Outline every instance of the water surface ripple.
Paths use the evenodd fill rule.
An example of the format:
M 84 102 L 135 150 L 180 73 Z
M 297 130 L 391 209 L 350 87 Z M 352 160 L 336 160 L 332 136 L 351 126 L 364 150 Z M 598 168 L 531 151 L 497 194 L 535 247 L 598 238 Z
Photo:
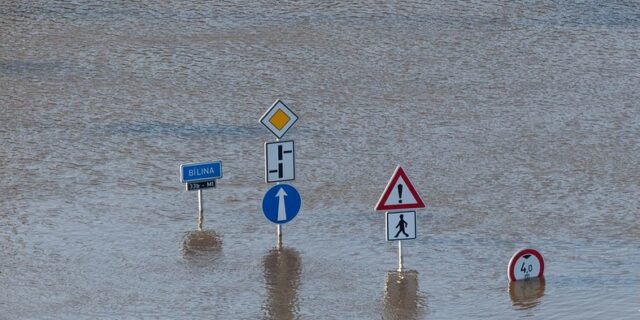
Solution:
M 25 0 L 0 3 L 0 319 L 212 318 L 217 319 L 509 319 L 530 317 L 544 319 L 637 319 L 640 253 L 640 104 L 640 5 L 632 1 L 357 1 L 133 1 L 65 1 Z M 301 118 L 285 138 L 296 140 L 296 185 L 304 202 L 298 218 L 283 227 L 285 250 L 274 251 L 275 227 L 264 218 L 259 205 L 268 186 L 263 182 L 263 143 L 275 139 L 257 120 L 276 98 L 282 98 Z M 404 243 L 407 275 L 395 274 L 396 247 L 384 239 L 384 215 L 371 210 L 396 165 L 401 164 L 426 200 L 427 208 L 418 212 L 418 239 Z M 195 255 L 184 238 L 197 228 L 197 197 L 178 182 L 180 163 L 223 160 L 225 176 L 214 190 L 205 190 L 205 229 L 215 231 L 216 249 Z M 547 258 L 545 281 L 521 286 L 508 286 L 505 268 L 512 253 L 526 245 L 539 249 Z

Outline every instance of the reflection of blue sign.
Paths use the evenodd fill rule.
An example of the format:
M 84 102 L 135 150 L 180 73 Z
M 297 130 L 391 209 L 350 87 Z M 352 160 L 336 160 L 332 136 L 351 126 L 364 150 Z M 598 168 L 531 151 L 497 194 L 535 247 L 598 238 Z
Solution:
M 300 210 L 301 204 L 301 198 L 297 190 L 291 186 L 286 184 L 274 185 L 270 190 L 268 190 L 263 199 L 262 206 L 263 212 L 266 218 L 272 222 L 278 224 L 284 224 L 294 219 Z
M 181 165 L 181 183 L 195 182 L 206 181 L 215 179 L 222 178 L 222 168 L 221 161 L 217 161 L 213 162 L 201 163 L 185 164 Z

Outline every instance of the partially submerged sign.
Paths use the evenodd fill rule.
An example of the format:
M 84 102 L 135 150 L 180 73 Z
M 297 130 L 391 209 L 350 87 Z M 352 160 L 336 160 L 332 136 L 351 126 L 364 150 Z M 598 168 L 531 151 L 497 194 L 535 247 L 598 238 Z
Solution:
M 274 182 L 278 183 L 295 179 L 295 168 L 294 145 L 293 141 L 279 141 L 295 123 L 299 117 L 278 98 L 263 115 L 259 121 L 273 133 L 277 138 L 279 142 L 265 143 L 265 179 L 267 183 Z M 277 231 L 278 247 L 281 247 L 282 243 L 281 225 L 292 220 L 297 214 L 301 204 L 300 195 L 292 186 L 286 185 L 277 185 L 269 190 L 265 195 L 263 202 L 263 211 L 266 218 L 272 222 L 277 224 Z
M 203 214 L 202 189 L 209 188 L 214 188 L 216 185 L 216 179 L 222 178 L 222 166 L 221 161 L 215 161 L 209 162 L 184 164 L 180 165 L 180 176 L 181 182 L 185 184 L 187 191 L 198 190 L 198 230 L 202 230 L 204 217 Z
M 507 273 L 510 281 L 526 280 L 528 279 L 542 277 L 544 272 L 544 260 L 541 254 L 537 250 L 528 248 L 526 249 L 522 249 L 516 252 L 509 261 Z
M 413 209 L 424 208 L 425 204 L 404 171 L 400 166 L 397 166 L 383 193 L 375 207 L 375 210 L 380 211 L 404 209 Z
M 289 130 L 298 119 L 298 116 L 285 105 L 282 101 L 278 99 L 272 105 L 265 113 L 260 119 L 260 122 L 272 132 L 279 139 L 283 137 L 285 133 Z
M 416 209 L 425 207 L 424 202 L 402 168 L 397 166 L 383 193 L 375 206 L 374 210 L 381 211 L 390 211 L 404 209 Z M 416 211 L 404 211 L 402 212 L 387 212 L 385 216 L 386 218 L 386 237 L 387 241 L 397 241 L 398 245 L 398 272 L 403 272 L 402 240 L 416 239 Z

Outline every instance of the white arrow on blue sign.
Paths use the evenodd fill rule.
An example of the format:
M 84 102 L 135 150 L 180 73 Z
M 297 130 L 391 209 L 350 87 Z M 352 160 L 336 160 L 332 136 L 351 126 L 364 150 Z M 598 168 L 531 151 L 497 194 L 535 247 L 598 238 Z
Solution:
M 184 183 L 197 182 L 208 181 L 216 179 L 222 178 L 222 168 L 221 161 L 216 161 L 212 162 L 195 163 L 187 164 L 183 164 L 180 166 L 181 176 L 181 182 Z
M 278 224 L 284 224 L 294 219 L 300 210 L 301 204 L 301 198 L 299 192 L 292 186 L 284 184 L 274 186 L 268 190 L 263 199 L 262 206 L 263 212 L 266 218 L 272 222 Z

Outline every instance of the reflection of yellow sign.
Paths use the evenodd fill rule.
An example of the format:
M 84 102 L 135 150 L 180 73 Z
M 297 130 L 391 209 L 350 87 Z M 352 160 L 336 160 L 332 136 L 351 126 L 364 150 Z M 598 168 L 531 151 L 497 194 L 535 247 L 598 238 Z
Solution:
M 273 116 L 269 119 L 269 122 L 275 126 L 278 130 L 282 130 L 287 123 L 288 123 L 290 119 L 291 118 L 287 116 L 285 112 L 281 110 L 277 110 Z
M 274 103 L 261 118 L 260 122 L 264 125 L 273 133 L 280 139 L 293 125 L 297 121 L 298 117 L 280 100 L 276 100 Z

